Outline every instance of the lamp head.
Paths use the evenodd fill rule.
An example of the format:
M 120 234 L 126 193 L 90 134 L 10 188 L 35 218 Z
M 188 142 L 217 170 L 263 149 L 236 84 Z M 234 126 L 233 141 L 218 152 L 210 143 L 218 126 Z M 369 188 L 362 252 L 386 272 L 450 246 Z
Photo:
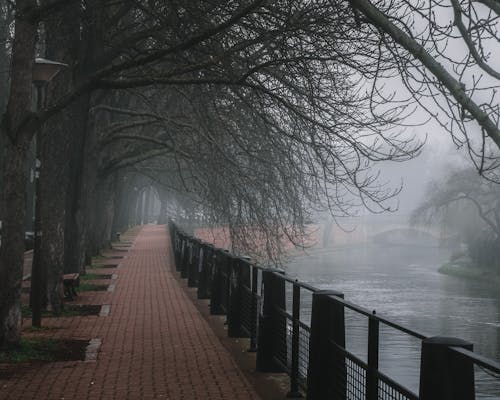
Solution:
M 33 65 L 32 76 L 33 83 L 38 84 L 46 84 L 52 80 L 60 71 L 63 68 L 68 67 L 68 64 L 57 62 L 42 58 L 36 58 Z

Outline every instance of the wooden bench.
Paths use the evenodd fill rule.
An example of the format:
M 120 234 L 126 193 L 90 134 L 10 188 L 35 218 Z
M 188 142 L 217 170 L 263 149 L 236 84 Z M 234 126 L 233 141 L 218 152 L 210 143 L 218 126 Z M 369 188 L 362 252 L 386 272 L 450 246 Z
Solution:
M 75 288 L 79 286 L 79 273 L 72 273 L 63 275 L 64 295 L 68 300 L 72 300 L 75 299 L 73 298 L 78 296 Z

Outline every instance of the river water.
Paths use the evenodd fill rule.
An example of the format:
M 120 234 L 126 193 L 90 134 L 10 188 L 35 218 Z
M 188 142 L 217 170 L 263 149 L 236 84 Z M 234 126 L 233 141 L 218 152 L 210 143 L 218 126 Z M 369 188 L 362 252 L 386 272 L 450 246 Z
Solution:
M 287 273 L 319 288 L 339 290 L 344 293 L 345 299 L 390 318 L 400 324 L 431 336 L 438 335 L 457 337 L 474 343 L 474 351 L 496 361 L 500 362 L 500 288 L 493 284 L 469 280 L 440 274 L 437 268 L 449 259 L 450 250 L 429 246 L 384 246 L 366 245 L 353 247 L 313 250 L 307 255 L 296 256 L 288 264 Z M 391 328 L 382 328 L 380 335 L 380 367 L 383 372 L 418 394 L 420 342 Z M 354 312 L 346 311 L 346 345 L 349 350 L 366 361 L 367 343 L 367 317 L 360 318 Z M 476 373 L 476 383 L 477 399 L 500 399 L 500 378 L 493 378 L 478 369 Z

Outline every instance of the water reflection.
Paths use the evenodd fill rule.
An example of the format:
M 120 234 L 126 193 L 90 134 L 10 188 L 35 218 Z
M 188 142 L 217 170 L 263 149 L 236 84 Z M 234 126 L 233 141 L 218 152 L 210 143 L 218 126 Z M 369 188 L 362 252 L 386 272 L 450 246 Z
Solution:
M 492 284 L 448 276 L 438 273 L 437 268 L 449 259 L 449 250 L 433 247 L 420 247 L 400 246 L 380 247 L 369 245 L 352 248 L 321 250 L 306 256 L 295 257 L 289 264 L 287 273 L 320 288 L 333 289 L 343 292 L 347 300 L 378 312 L 410 328 L 429 335 L 455 336 L 473 342 L 476 352 L 494 360 L 500 360 L 500 288 Z M 380 365 L 383 372 L 399 381 L 412 390 L 418 392 L 418 379 L 420 359 L 420 342 L 390 328 L 382 328 L 381 335 Z M 346 313 L 347 347 L 362 359 L 366 360 L 366 321 Z M 476 377 L 478 398 L 500 398 L 500 379 L 487 378 L 480 370 Z

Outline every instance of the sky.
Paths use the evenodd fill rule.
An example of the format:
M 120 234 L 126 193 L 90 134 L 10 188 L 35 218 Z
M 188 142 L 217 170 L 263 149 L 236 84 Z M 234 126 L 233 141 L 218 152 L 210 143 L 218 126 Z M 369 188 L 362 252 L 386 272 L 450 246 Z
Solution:
M 419 205 L 425 194 L 427 186 L 430 181 L 441 178 L 445 175 L 450 166 L 471 165 L 471 161 L 464 157 L 463 150 L 458 149 L 453 143 L 449 134 L 440 127 L 433 120 L 422 126 L 407 129 L 407 135 L 414 135 L 422 140 L 426 140 L 425 144 L 420 155 L 412 160 L 406 162 L 396 163 L 390 162 L 379 165 L 381 172 L 381 181 L 388 181 L 390 185 L 396 187 L 402 183 L 403 187 L 401 192 L 398 197 L 399 203 L 398 212 L 402 214 L 408 214 Z

